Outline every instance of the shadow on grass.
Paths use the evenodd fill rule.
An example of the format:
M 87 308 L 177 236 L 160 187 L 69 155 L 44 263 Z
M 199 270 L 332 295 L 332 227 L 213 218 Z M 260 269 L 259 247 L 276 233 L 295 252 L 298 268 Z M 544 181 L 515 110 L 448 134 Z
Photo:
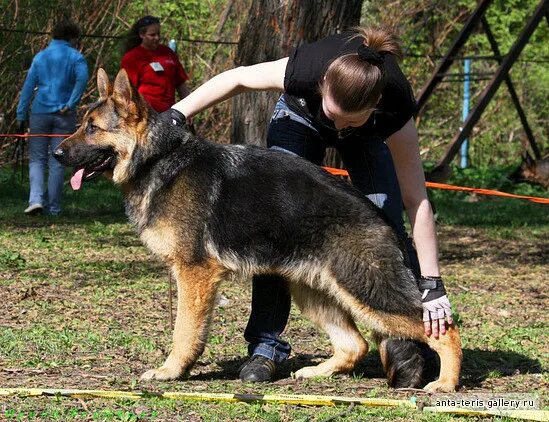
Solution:
M 506 351 L 490 351 L 475 349 L 463 349 L 462 385 L 469 388 L 481 387 L 482 382 L 489 378 L 500 378 L 525 374 L 539 374 L 543 372 L 540 361 L 518 353 Z
M 2 224 L 4 229 L 22 229 L 48 227 L 54 225 L 58 227 L 65 227 L 82 226 L 88 223 L 100 223 L 104 225 L 124 223 L 128 221 L 123 210 L 103 209 L 105 210 L 91 210 L 80 212 L 71 213 L 71 211 L 65 210 L 62 216 L 57 217 L 45 215 L 26 216 L 21 211 L 21 215 L 14 215 L 2 216 Z
M 206 381 L 214 379 L 217 380 L 233 380 L 238 379 L 240 367 L 247 361 L 247 357 L 238 357 L 240 358 L 226 359 L 215 360 L 215 364 L 222 368 L 219 370 L 207 372 L 203 372 L 189 377 L 189 380 L 200 381 Z
M 461 239 L 465 232 L 451 228 L 447 228 L 443 235 L 444 241 L 440 254 L 442 261 L 446 263 L 456 263 L 477 262 L 479 261 L 495 263 L 501 265 L 545 265 L 549 260 L 549 249 L 546 241 L 542 236 L 534 237 L 518 242 L 512 240 L 492 239 L 481 233 L 477 233 L 471 234 L 467 239 Z
M 291 377 L 292 373 L 306 366 L 314 366 L 331 357 L 327 354 L 322 353 L 317 355 L 307 354 L 299 354 L 278 365 L 275 377 L 275 381 L 286 379 Z M 247 361 L 248 357 L 244 356 L 239 358 L 226 360 L 221 359 L 215 362 L 222 369 L 217 371 L 205 372 L 195 375 L 189 378 L 191 380 L 202 381 L 211 379 L 222 380 L 231 380 L 238 379 L 240 367 Z M 353 372 L 355 376 L 369 378 L 385 378 L 379 355 L 376 351 L 368 354 L 366 358 L 357 366 Z
M 479 388 L 487 378 L 500 378 L 525 374 L 535 374 L 542 373 L 542 368 L 539 361 L 518 353 L 503 351 L 489 351 L 474 349 L 463 349 L 464 356 L 461 379 L 462 386 L 468 388 Z M 220 360 L 215 363 L 223 369 L 216 371 L 201 373 L 191 377 L 190 380 L 202 381 L 214 379 L 219 380 L 238 380 L 239 370 L 248 357 L 242 357 L 236 359 Z M 276 374 L 275 381 L 290 378 L 292 373 L 305 366 L 313 366 L 330 357 L 326 354 L 313 355 L 309 354 L 298 354 L 278 366 Z M 352 374 L 355 377 L 369 379 L 384 379 L 385 375 L 382 366 L 379 353 L 375 351 L 368 354 L 364 360 L 355 368 Z M 438 365 L 434 364 L 424 375 L 425 382 L 435 379 L 438 375 Z

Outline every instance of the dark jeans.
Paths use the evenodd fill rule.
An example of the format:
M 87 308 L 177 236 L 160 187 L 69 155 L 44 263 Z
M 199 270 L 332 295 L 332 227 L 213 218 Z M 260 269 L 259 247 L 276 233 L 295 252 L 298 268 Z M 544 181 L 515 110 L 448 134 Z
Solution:
M 419 276 L 419 265 L 416 252 L 405 231 L 402 215 L 403 208 L 400 190 L 390 152 L 382 139 L 376 137 L 366 138 L 351 137 L 340 140 L 326 140 L 321 137 L 313 124 L 289 109 L 282 98 L 277 104 L 270 125 L 267 138 L 268 147 L 285 151 L 301 156 L 316 164 L 321 165 L 327 146 L 334 146 L 340 154 L 353 184 L 383 211 L 393 223 L 398 233 L 407 239 L 406 243 L 411 267 L 415 274 Z M 286 326 L 290 310 L 291 299 L 287 283 L 283 278 L 273 275 L 262 275 L 253 277 L 252 310 L 244 335 L 249 344 L 248 349 L 250 355 L 258 354 L 279 362 L 287 359 L 291 350 L 290 345 L 279 337 Z

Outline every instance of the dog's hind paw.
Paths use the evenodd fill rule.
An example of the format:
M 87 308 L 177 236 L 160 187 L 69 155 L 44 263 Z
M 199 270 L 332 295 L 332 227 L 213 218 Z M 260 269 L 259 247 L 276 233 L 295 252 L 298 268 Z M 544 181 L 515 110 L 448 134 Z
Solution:
M 141 381 L 147 381 L 155 379 L 156 380 L 174 380 L 179 378 L 182 374 L 182 372 L 173 368 L 163 366 L 156 369 L 152 369 L 145 372 L 140 378 Z
M 431 382 L 424 387 L 424 390 L 431 393 L 440 392 L 448 393 L 455 392 L 456 390 L 456 383 L 452 382 L 437 380 L 432 382 Z

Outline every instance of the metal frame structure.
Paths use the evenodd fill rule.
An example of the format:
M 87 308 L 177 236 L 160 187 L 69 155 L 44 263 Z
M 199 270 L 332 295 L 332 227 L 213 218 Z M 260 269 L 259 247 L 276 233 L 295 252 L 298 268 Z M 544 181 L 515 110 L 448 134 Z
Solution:
M 476 26 L 480 23 L 486 34 L 492 50 L 498 59 L 499 66 L 487 86 L 481 94 L 477 103 L 468 115 L 461 129 L 454 137 L 443 158 L 438 163 L 437 167 L 442 167 L 449 164 L 455 156 L 464 140 L 470 136 L 473 128 L 478 122 L 482 114 L 503 81 L 505 81 L 535 157 L 539 159 L 541 155 L 523 109 L 520 103 L 509 74 L 510 70 L 537 27 L 544 15 L 549 25 L 549 0 L 541 0 L 514 43 L 506 55 L 501 56 L 499 48 L 488 23 L 485 17 L 485 13 L 493 0 L 481 0 L 477 7 L 471 15 L 447 52 L 420 93 L 418 99 L 418 111 L 423 108 L 436 87 L 442 80 L 453 63 L 459 51 L 468 39 Z

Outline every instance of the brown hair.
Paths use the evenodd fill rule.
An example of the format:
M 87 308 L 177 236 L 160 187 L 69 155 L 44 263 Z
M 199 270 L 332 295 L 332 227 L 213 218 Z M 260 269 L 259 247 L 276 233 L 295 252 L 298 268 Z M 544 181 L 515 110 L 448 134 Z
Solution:
M 148 26 L 153 25 L 160 25 L 160 21 L 159 18 L 152 16 L 148 15 L 143 17 L 134 23 L 124 41 L 123 50 L 124 54 L 133 48 L 141 44 L 142 40 L 140 36 L 146 32 Z
M 63 19 L 56 24 L 53 30 L 53 39 L 61 40 L 70 41 L 74 39 L 78 39 L 80 37 L 81 33 L 80 27 L 73 21 L 69 19 Z
M 395 34 L 384 28 L 354 28 L 355 33 L 351 38 L 362 38 L 363 44 L 356 53 L 346 54 L 335 59 L 329 66 L 325 74 L 324 80 L 320 84 L 321 95 L 324 96 L 329 93 L 333 100 L 344 112 L 353 113 L 359 112 L 370 108 L 374 108 L 385 85 L 384 56 L 390 54 L 395 56 L 399 59 L 403 56 L 398 38 Z

